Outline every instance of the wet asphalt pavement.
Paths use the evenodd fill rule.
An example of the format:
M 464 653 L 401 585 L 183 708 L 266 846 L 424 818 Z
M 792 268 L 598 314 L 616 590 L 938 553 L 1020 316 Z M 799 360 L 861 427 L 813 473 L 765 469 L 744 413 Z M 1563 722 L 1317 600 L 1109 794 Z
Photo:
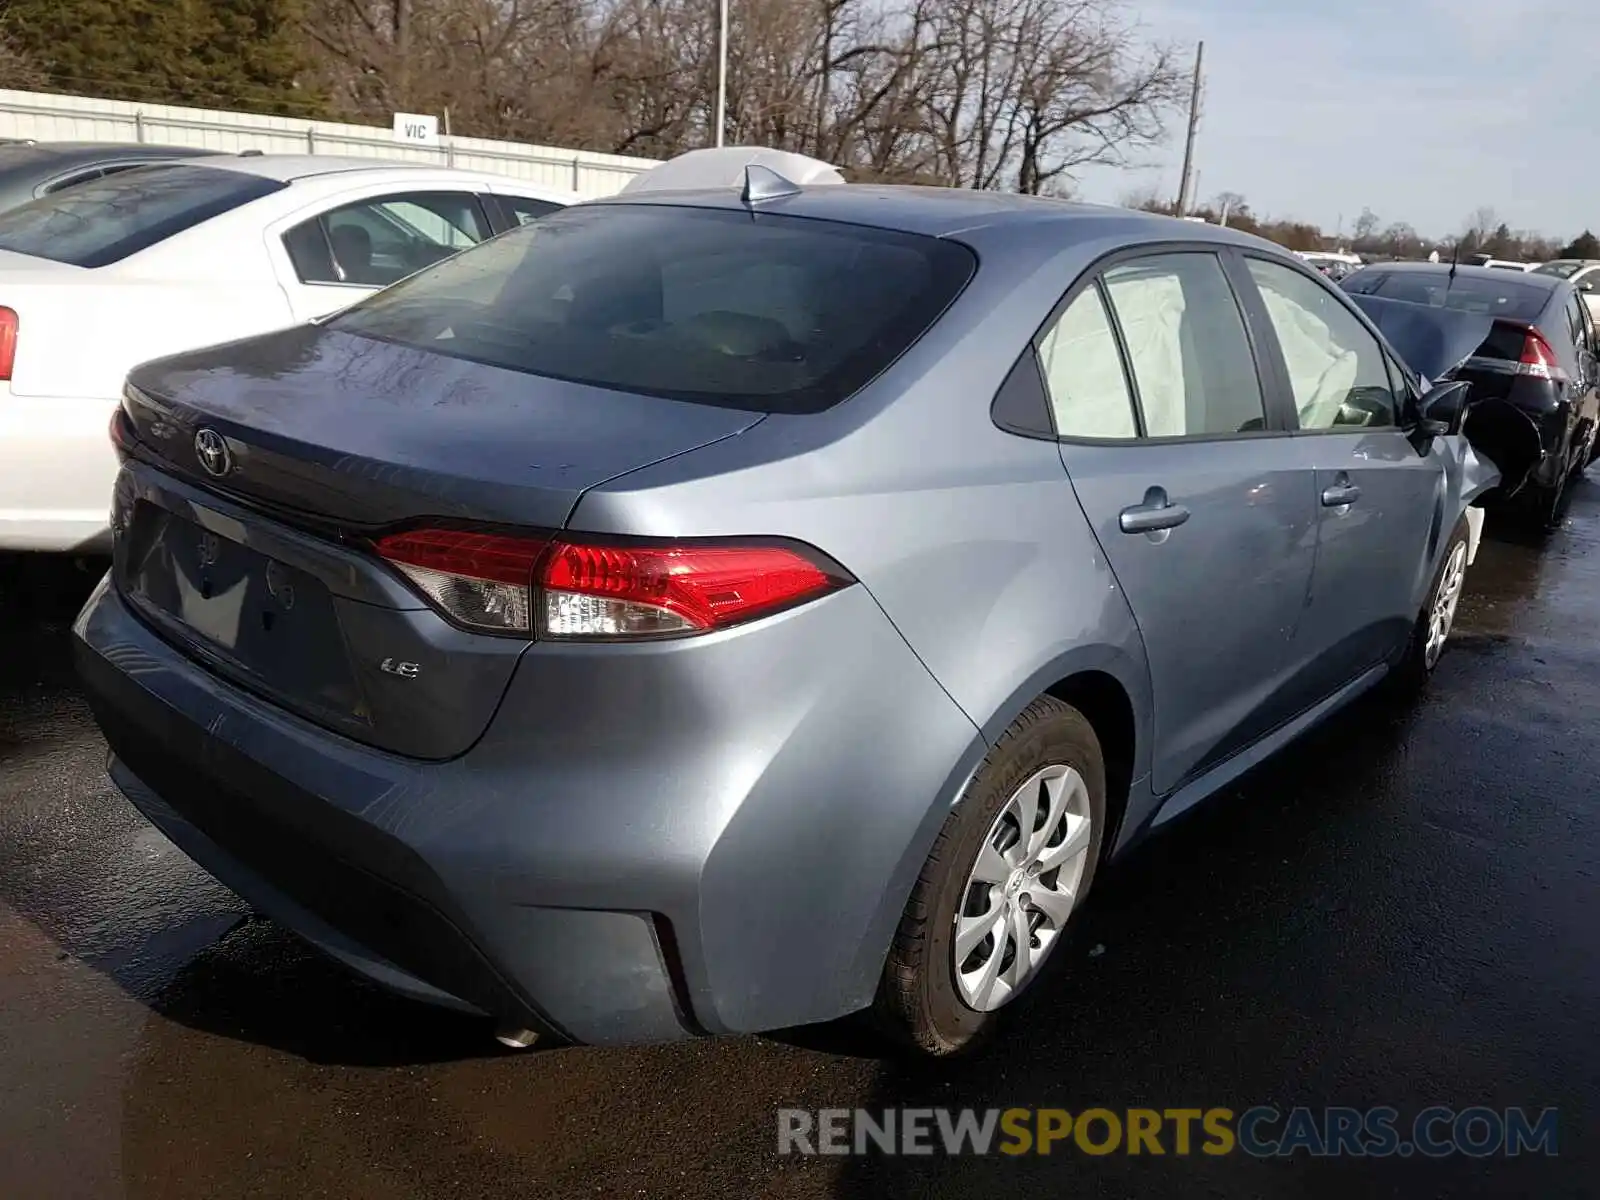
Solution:
M 1582 484 L 1566 528 L 1541 549 L 1489 527 L 1449 651 L 1426 698 L 1408 708 L 1367 700 L 1102 878 L 1063 954 L 1071 964 L 1017 1006 L 1004 1039 L 976 1060 L 918 1069 L 865 1056 L 847 1027 L 774 1040 L 736 1039 L 651 1049 L 500 1053 L 481 1024 L 392 998 L 353 978 L 242 908 L 144 823 L 103 777 L 103 745 L 73 683 L 66 631 L 94 576 L 40 560 L 0 559 L 0 1197 L 347 1198 L 598 1196 L 756 1197 L 986 1196 L 1600 1196 L 1600 793 L 1600 482 Z M 1430 1105 L 1559 1108 L 1559 1157 L 1262 1161 L 1245 1156 L 868 1159 L 778 1157 L 776 1108 L 929 1105 L 1104 1107 L 1394 1106 L 1408 1112 Z

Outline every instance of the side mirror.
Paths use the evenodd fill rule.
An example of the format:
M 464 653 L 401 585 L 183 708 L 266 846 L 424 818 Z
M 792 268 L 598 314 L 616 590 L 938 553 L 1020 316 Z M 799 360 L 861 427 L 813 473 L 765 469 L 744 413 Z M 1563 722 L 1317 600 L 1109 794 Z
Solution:
M 1594 279 L 1590 278 L 1579 281 L 1577 287 L 1579 291 L 1585 293 L 1592 293 L 1596 287 L 1596 283 Z
M 1465 419 L 1471 385 L 1466 382 L 1450 382 L 1434 385 L 1418 402 L 1419 420 L 1415 431 L 1419 442 L 1460 433 Z

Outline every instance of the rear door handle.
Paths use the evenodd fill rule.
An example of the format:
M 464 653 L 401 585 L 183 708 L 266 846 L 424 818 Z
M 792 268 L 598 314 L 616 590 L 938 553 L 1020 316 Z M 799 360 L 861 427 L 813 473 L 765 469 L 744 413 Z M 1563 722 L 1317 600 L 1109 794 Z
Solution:
M 1321 502 L 1324 507 L 1341 507 L 1350 505 L 1358 499 L 1361 493 L 1359 486 L 1352 484 L 1346 483 L 1333 485 L 1325 489 L 1321 495 Z
M 1125 508 L 1119 515 L 1119 528 L 1126 534 L 1150 533 L 1177 528 L 1190 518 L 1190 510 L 1183 506 L 1170 503 L 1164 490 L 1160 488 L 1149 488 L 1142 503 Z

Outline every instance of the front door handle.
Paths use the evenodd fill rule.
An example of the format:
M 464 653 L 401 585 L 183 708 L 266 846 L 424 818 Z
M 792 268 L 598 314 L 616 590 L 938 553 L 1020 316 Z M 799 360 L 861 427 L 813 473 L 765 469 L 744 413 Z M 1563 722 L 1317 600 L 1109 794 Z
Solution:
M 1170 503 L 1164 490 L 1160 488 L 1149 488 L 1142 503 L 1125 508 L 1119 515 L 1119 528 L 1126 534 L 1152 533 L 1173 529 L 1187 521 L 1191 512 L 1184 506 Z
M 1359 497 L 1361 493 L 1360 487 L 1349 483 L 1343 483 L 1330 486 L 1321 493 L 1321 502 L 1324 507 L 1345 507 L 1355 502 Z

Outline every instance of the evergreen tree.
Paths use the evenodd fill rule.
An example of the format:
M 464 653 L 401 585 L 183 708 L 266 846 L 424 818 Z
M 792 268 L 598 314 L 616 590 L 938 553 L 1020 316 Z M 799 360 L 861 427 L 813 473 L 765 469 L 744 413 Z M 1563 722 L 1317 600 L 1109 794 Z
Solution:
M 1585 230 L 1580 236 L 1560 251 L 1558 257 L 1568 259 L 1600 259 L 1600 241 L 1590 230 Z
M 309 47 L 303 31 L 304 0 L 0 0 L 0 18 L 14 48 L 43 72 L 51 90 L 119 99 L 314 115 L 314 99 L 296 89 L 297 77 L 306 69 Z

